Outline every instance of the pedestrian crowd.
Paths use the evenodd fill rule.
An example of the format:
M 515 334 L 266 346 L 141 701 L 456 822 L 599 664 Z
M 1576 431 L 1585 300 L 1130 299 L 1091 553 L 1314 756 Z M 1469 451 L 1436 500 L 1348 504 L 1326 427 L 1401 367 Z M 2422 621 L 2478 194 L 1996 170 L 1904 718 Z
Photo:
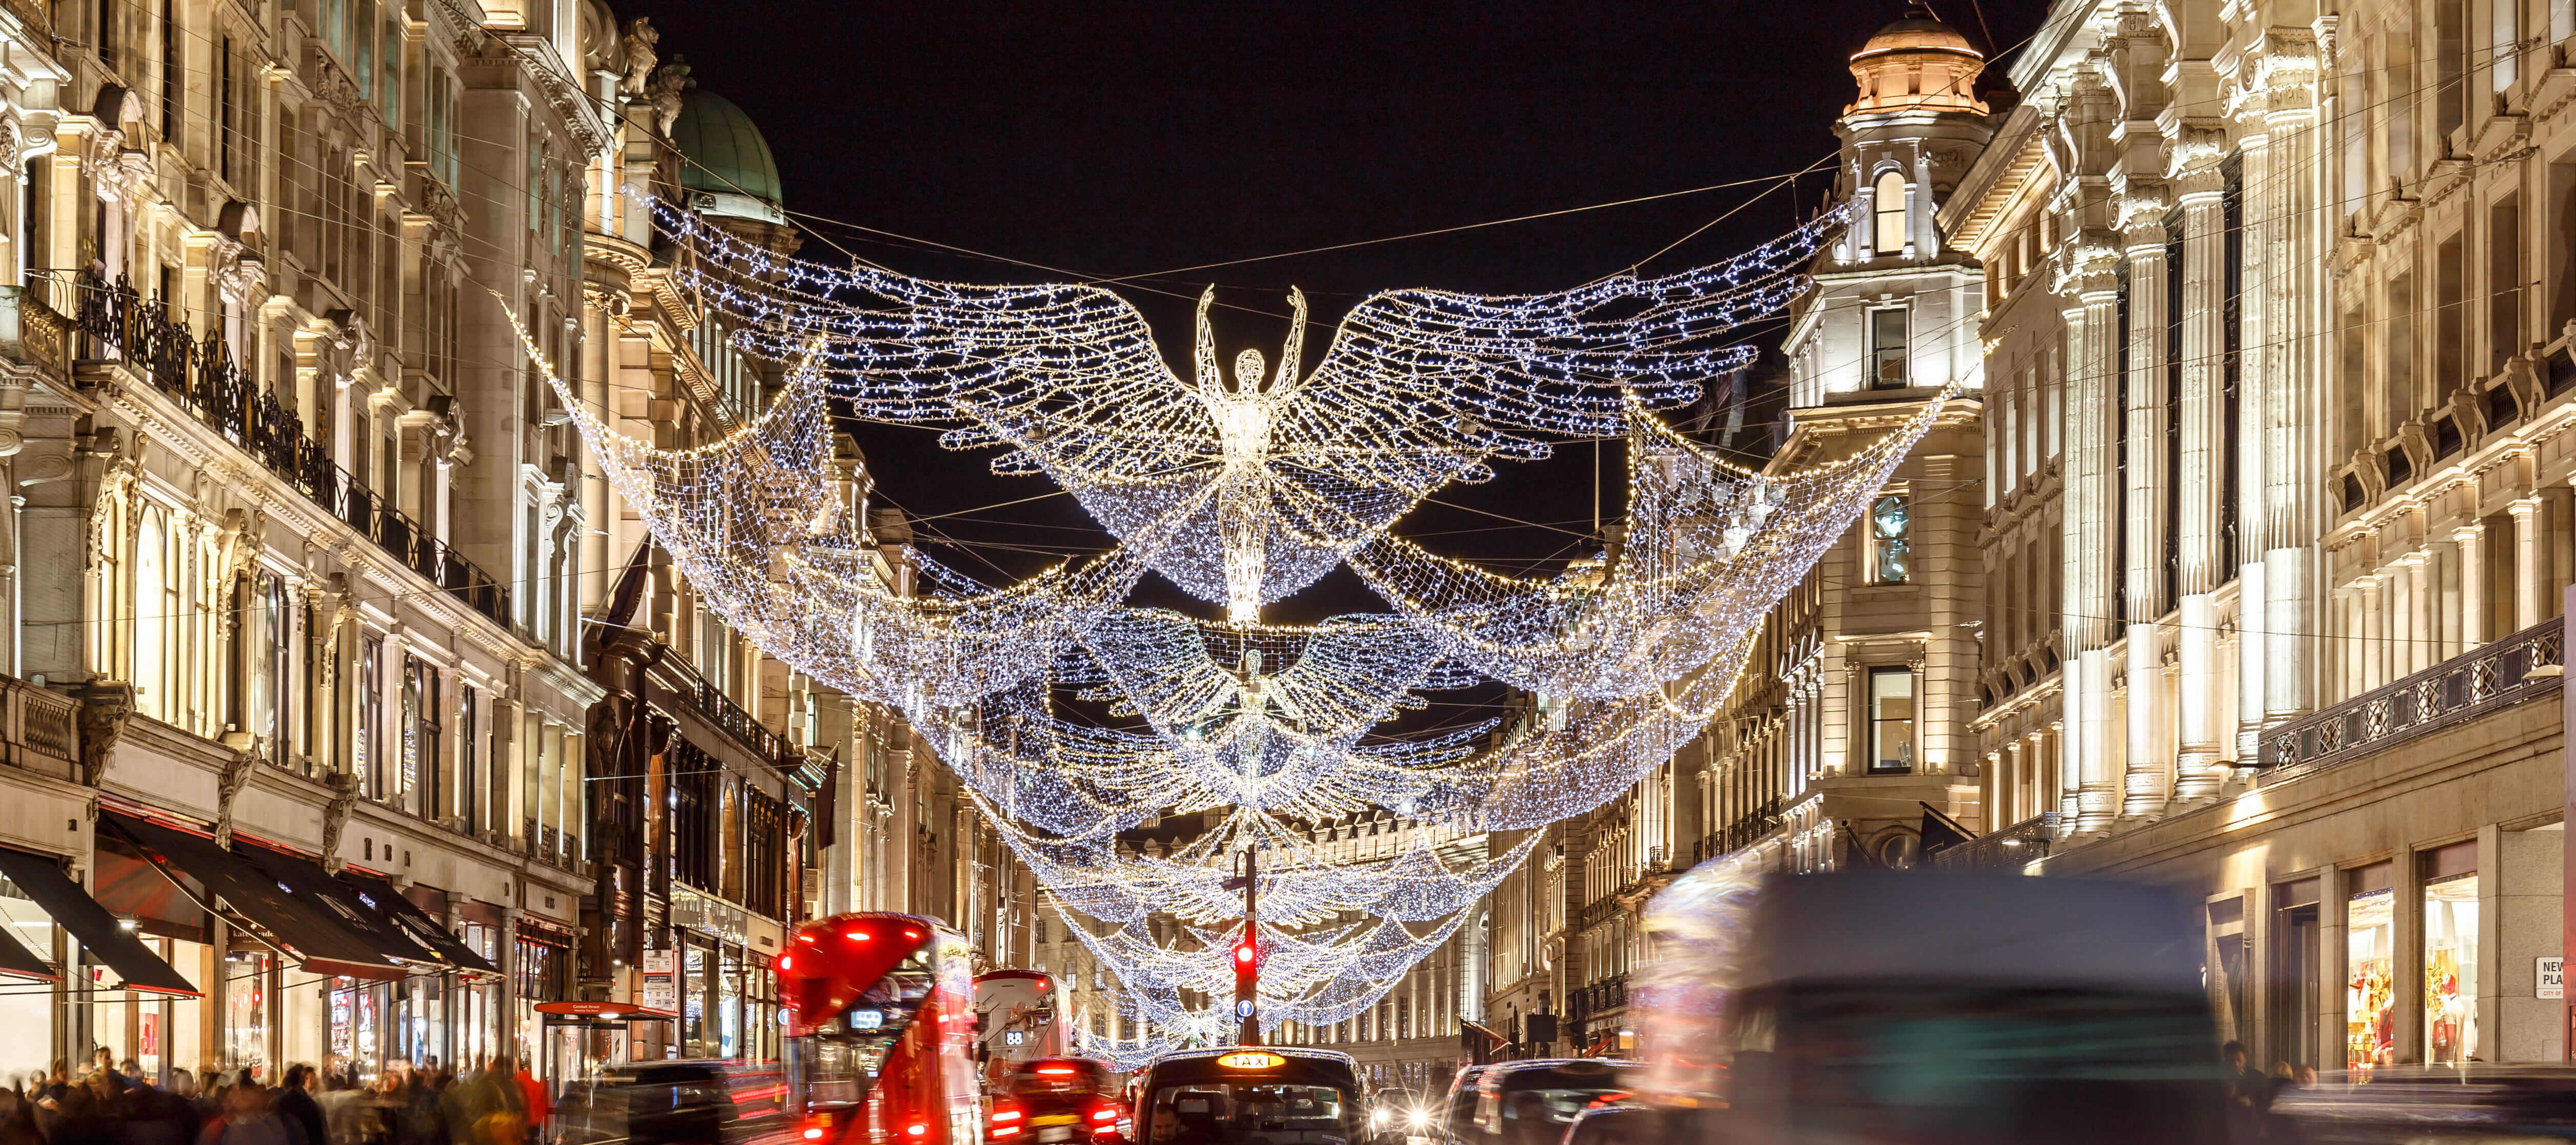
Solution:
M 49 1073 L 0 1080 L 0 1145 L 534 1145 L 549 1108 L 546 1087 L 505 1056 L 462 1074 L 442 1067 L 394 1063 L 365 1081 L 345 1067 L 335 1071 L 297 1063 L 272 1083 L 258 1066 L 210 1071 L 201 1077 L 184 1068 L 171 1070 L 166 1085 L 144 1074 L 132 1060 L 117 1065 L 104 1049 L 77 1070 L 58 1058 Z

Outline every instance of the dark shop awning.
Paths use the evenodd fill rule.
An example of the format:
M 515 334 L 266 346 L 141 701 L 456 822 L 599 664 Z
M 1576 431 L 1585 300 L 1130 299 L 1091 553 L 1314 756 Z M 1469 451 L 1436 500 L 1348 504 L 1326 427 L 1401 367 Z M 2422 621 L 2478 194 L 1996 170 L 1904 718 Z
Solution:
M 343 921 L 332 908 L 300 896 L 296 889 L 242 856 L 216 846 L 210 838 L 124 814 L 102 811 L 99 822 L 168 863 L 168 867 L 198 880 L 229 909 L 259 926 L 314 973 L 376 979 L 405 978 L 407 971 L 375 949 L 377 943 Z
M 389 915 L 393 922 L 404 926 L 414 938 L 425 943 L 448 965 L 462 971 L 499 976 L 500 970 L 466 944 L 426 911 L 381 879 L 344 870 L 337 878 L 366 901 Z
M 379 908 L 360 899 L 358 892 L 326 873 L 316 861 L 236 838 L 232 852 L 278 882 L 290 887 L 299 900 L 329 914 L 342 928 L 362 939 L 380 960 L 403 965 L 436 965 L 440 960 L 436 952 L 392 920 Z
M 0 873 L 49 913 L 55 923 L 68 929 L 81 945 L 119 974 L 124 988 L 191 997 L 201 993 L 73 881 L 55 858 L 0 847 Z M 58 981 L 54 972 L 38 961 L 14 938 L 0 938 L 0 962 L 21 955 L 35 967 L 31 976 Z M 13 973 L 29 973 L 13 966 L 4 968 Z

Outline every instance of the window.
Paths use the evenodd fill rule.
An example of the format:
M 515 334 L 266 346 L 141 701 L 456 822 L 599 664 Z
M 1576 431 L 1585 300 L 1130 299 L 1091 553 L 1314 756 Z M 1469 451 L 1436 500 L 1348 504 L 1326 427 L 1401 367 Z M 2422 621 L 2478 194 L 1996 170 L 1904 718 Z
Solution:
M 2348 873 L 2347 935 L 2347 1068 L 2365 1076 L 2374 1067 L 2394 1064 L 2393 1028 L 2395 980 L 2393 868 L 2386 862 Z
M 2479 878 L 2476 869 L 2476 844 L 2474 840 L 2443 847 L 2420 856 L 2423 869 L 2424 1062 L 2457 1067 L 2478 1058 L 2482 1049 L 2477 1017 L 2480 987 L 2477 976 L 2479 957 Z
M 440 682 L 435 669 L 420 660 L 405 656 L 401 701 L 403 705 L 399 803 L 404 811 L 435 819 L 445 812 L 439 780 L 440 728 L 439 718 Z
M 370 635 L 361 642 L 358 665 L 359 685 L 356 697 L 354 749 L 354 772 L 361 778 L 367 797 L 381 801 L 389 797 L 388 777 L 385 773 L 381 739 L 382 669 L 383 638 Z
M 1869 328 L 1871 372 L 1869 389 L 1900 389 L 1908 386 L 1908 311 L 1902 306 L 1869 310 Z
M 481 789 L 478 767 L 480 720 L 477 690 L 470 686 L 460 687 L 458 716 L 460 727 L 456 776 L 460 802 L 458 809 L 462 829 L 470 833 L 478 832 L 481 827 L 480 801 L 472 796 Z
M 1873 198 L 1874 252 L 1879 255 L 1901 254 L 1907 244 L 1907 189 L 1905 181 L 1898 171 L 1891 169 L 1882 172 L 1875 180 Z
M 1868 673 L 1868 695 L 1871 753 L 1869 770 L 1874 773 L 1910 772 L 1914 755 L 1914 703 L 1913 672 L 1910 667 L 1875 667 Z
M 170 647 L 178 630 L 177 611 L 178 579 L 171 567 L 166 515 L 156 507 L 145 508 L 137 538 L 135 585 L 132 612 L 133 652 L 131 662 L 131 681 L 137 691 L 137 709 L 143 714 L 168 722 L 176 719 L 175 694 L 170 682 L 176 659 Z
M 1910 580 L 1910 508 L 1906 498 L 1899 494 L 1882 495 L 1871 509 L 1868 523 L 1870 542 L 1867 556 L 1870 582 L 1878 584 L 1901 584 Z

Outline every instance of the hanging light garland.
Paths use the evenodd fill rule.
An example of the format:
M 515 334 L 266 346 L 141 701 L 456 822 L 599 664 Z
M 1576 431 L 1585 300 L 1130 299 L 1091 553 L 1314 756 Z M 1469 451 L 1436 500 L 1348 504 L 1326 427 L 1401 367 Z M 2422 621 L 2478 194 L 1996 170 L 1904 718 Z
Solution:
M 1252 350 L 1222 368 L 1202 295 L 1189 383 L 1171 374 L 1141 314 L 1101 287 L 960 285 L 782 259 L 666 202 L 648 201 L 686 289 L 727 327 L 732 351 L 788 366 L 785 386 L 752 422 L 697 449 L 663 450 L 614 432 L 527 345 L 612 483 L 709 606 L 769 653 L 821 683 L 903 711 L 1066 915 L 1067 929 L 1119 977 L 1121 1013 L 1154 1034 L 1113 1050 L 1130 1058 L 1222 1035 L 1241 901 L 1224 886 L 1238 852 L 1261 854 L 1262 1021 L 1330 1024 L 1371 1006 L 1527 857 L 1537 833 L 1495 850 L 1493 832 L 1543 825 L 1607 802 L 1696 736 L 1732 695 L 1764 616 L 1852 523 L 1937 413 L 1940 404 L 1847 459 L 1788 474 L 1758 475 L 1710 454 L 1654 416 L 1752 357 L 1724 334 L 1793 300 L 1840 211 L 1727 262 L 1652 279 L 1625 273 L 1553 295 L 1481 296 L 1422 290 L 1379 293 L 1353 308 L 1312 370 L 1302 364 L 1306 304 L 1300 293 L 1277 369 Z M 996 450 L 995 472 L 1043 475 L 1068 490 L 1117 540 L 1107 553 L 988 586 L 912 548 L 888 549 L 868 526 L 859 475 L 834 455 L 833 408 L 941 429 L 948 448 Z M 1622 538 L 1555 577 L 1510 577 L 1432 553 L 1388 530 L 1444 486 L 1492 478 L 1492 460 L 1544 458 L 1555 440 L 1626 436 L 1629 499 Z M 1518 714 L 1425 734 L 1388 735 L 1387 723 L 1431 693 L 1493 680 L 1540 698 Z M 1348 566 L 1393 609 L 1302 626 L 1263 624 L 1260 611 L 1339 566 Z M 1222 609 L 1221 621 L 1125 603 L 1148 570 Z M 1141 823 L 1205 812 L 1214 826 L 1170 849 L 1137 845 Z M 1341 826 L 1382 809 L 1404 822 L 1399 841 L 1365 856 Z

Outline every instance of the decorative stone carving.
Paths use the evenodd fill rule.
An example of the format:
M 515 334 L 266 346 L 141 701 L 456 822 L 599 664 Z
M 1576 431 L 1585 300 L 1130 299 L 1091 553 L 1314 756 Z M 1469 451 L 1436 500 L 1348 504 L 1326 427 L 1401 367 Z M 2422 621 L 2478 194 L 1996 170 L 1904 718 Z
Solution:
M 335 772 L 326 777 L 326 783 L 335 793 L 325 809 L 320 857 L 327 872 L 337 875 L 345 864 L 339 853 L 346 826 L 358 800 L 357 776 L 344 772 Z
M 674 54 L 671 63 L 658 68 L 652 75 L 643 95 L 645 101 L 652 109 L 658 134 L 668 136 L 681 111 L 683 91 L 694 82 L 690 77 L 691 69 L 684 55 Z
M 214 825 L 214 840 L 217 846 L 226 848 L 230 846 L 234 823 L 233 809 L 238 796 L 248 783 L 259 757 L 250 749 L 235 749 L 219 775 L 218 815 Z
M 639 98 L 645 95 L 659 58 L 657 48 L 660 34 L 647 17 L 638 17 L 630 22 L 621 40 L 624 69 L 619 85 L 620 93 L 630 98 Z
M 79 686 L 72 694 L 83 702 L 78 715 L 80 782 L 85 786 L 96 787 L 101 781 L 113 750 L 133 712 L 134 687 L 125 681 L 92 680 Z

